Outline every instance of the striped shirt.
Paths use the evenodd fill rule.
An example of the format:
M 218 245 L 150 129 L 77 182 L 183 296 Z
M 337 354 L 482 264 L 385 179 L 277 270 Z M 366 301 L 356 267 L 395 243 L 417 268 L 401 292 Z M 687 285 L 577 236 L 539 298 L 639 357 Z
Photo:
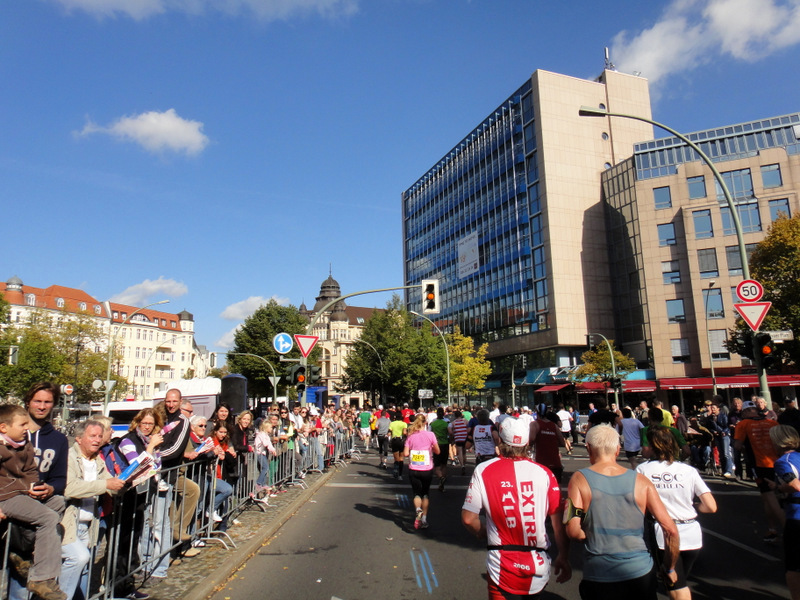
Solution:
M 453 436 L 455 442 L 462 442 L 466 441 L 468 434 L 468 426 L 466 420 L 462 418 L 458 418 L 451 422 L 449 426 L 449 429 Z

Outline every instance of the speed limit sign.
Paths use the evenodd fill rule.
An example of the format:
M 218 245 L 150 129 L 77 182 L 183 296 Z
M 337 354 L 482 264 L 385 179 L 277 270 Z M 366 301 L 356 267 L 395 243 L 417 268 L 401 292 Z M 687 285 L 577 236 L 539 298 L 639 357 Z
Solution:
M 749 278 L 748 280 L 744 280 L 737 285 L 736 289 L 736 293 L 739 299 L 744 302 L 756 302 L 760 300 L 763 294 L 763 286 L 758 282 Z

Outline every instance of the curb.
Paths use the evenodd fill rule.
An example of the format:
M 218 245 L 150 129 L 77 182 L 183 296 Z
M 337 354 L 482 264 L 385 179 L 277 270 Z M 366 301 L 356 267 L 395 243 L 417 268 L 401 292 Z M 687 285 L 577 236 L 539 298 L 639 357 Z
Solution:
M 198 582 L 187 592 L 180 596 L 178 600 L 205 600 L 211 597 L 221 585 L 225 583 L 233 573 L 258 552 L 265 542 L 270 538 L 336 473 L 337 469 L 331 469 L 319 478 L 308 488 L 301 491 L 296 499 L 282 509 L 282 513 L 270 523 L 264 526 L 251 538 L 230 553 L 230 557 L 224 561 L 207 576 Z

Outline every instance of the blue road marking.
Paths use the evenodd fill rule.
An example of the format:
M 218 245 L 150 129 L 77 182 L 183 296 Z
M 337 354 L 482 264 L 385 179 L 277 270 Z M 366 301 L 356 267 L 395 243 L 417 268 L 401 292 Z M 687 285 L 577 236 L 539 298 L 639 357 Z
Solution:
M 429 555 L 426 550 L 416 550 L 412 549 L 410 553 L 418 588 L 423 589 L 423 578 L 429 595 L 433 593 L 433 588 L 438 588 L 438 581 L 435 575 L 432 563 Z

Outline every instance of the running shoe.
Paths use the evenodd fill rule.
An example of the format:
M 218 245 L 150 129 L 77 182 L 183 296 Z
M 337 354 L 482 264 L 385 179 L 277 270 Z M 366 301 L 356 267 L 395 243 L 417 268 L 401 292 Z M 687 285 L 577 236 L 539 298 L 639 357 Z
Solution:
M 777 532 L 773 530 L 769 530 L 762 540 L 765 542 L 770 543 L 774 542 L 778 540 L 778 536 Z
M 414 528 L 416 529 L 420 529 L 422 525 L 423 513 L 422 509 L 417 507 L 416 512 L 416 517 L 414 523 Z
M 425 515 L 424 514 L 421 520 L 420 529 L 427 529 L 429 526 L 429 524 Z
M 440 480 L 438 488 L 440 492 L 444 492 L 445 490 L 444 488 L 447 477 L 441 477 Z

